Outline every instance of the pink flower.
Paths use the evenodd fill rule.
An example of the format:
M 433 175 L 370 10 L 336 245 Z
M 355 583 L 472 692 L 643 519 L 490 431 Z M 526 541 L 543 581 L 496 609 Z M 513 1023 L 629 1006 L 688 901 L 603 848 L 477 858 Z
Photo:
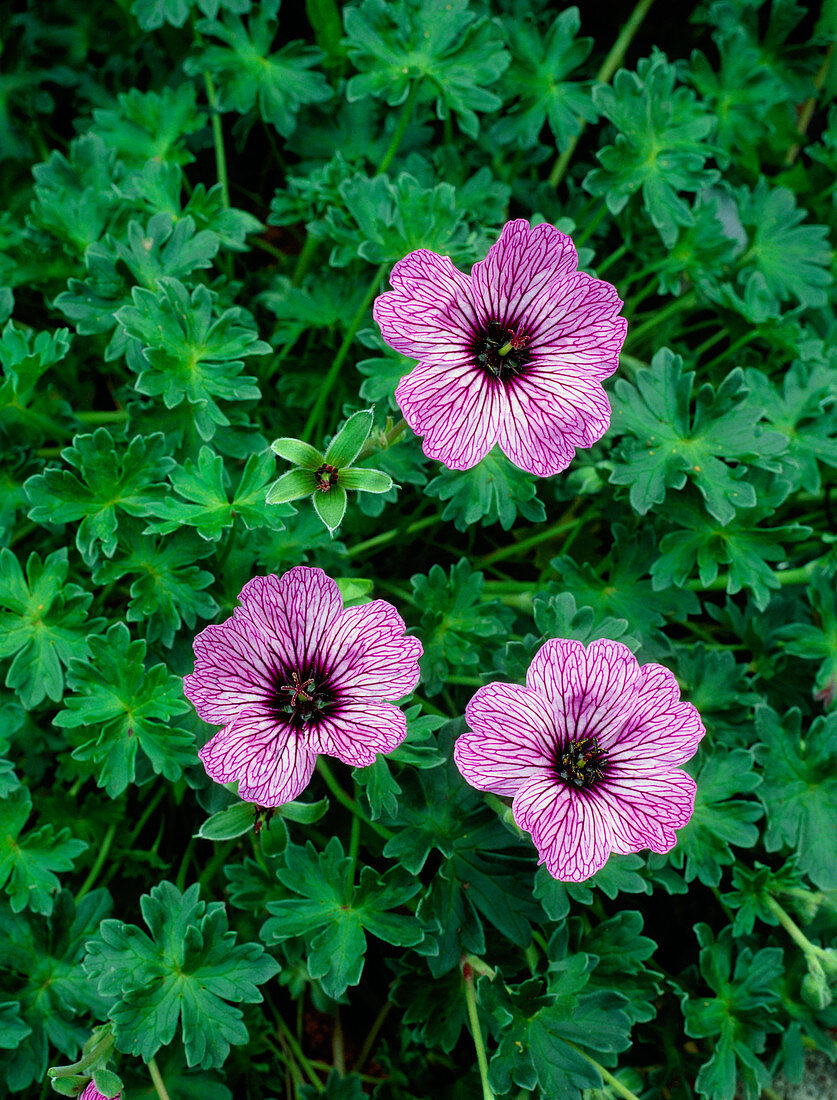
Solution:
M 79 1100 L 118 1100 L 121 1095 L 121 1090 L 111 1097 L 106 1096 L 98 1090 L 92 1080 L 91 1080 L 79 1097 Z
M 680 701 L 678 684 L 670 671 L 655 663 L 640 666 L 626 645 L 600 639 L 586 647 L 578 641 L 548 640 L 539 650 L 528 669 L 526 687 L 495 682 L 479 689 L 468 704 L 466 716 L 470 729 L 455 742 L 455 761 L 470 785 L 511 798 L 515 822 L 531 834 L 540 858 L 551 875 L 563 881 L 580 881 L 598 872 L 612 852 L 624 854 L 647 848 L 663 854 L 676 843 L 675 830 L 687 824 L 694 809 L 695 783 L 679 766 L 692 757 L 705 731 L 694 705 Z
M 453 469 L 468 469 L 482 460 L 497 443 L 515 465 L 541 477 L 561 472 L 571 463 L 576 447 L 590 447 L 609 428 L 610 410 L 601 382 L 615 371 L 628 323 L 617 316 L 622 305 L 613 285 L 577 271 L 577 254 L 570 238 L 546 223 L 531 228 L 525 220 L 507 222 L 497 243 L 467 277 L 447 258 L 426 250 L 414 251 L 394 265 L 390 280 L 395 289 L 377 298 L 373 312 L 388 345 L 420 362 L 399 384 L 395 397 L 410 427 L 423 438 L 424 453 Z
M 279 577 L 272 575 L 249 580 L 239 595 L 241 604 L 225 622 L 207 627 L 195 639 L 195 671 L 184 678 L 184 691 L 204 720 L 225 726 L 199 752 L 208 774 L 219 783 L 238 781 L 239 797 L 269 808 L 296 798 L 310 780 L 318 753 L 327 753 L 353 766 L 365 766 L 399 746 L 406 734 L 406 720 L 402 711 L 385 700 L 401 699 L 417 685 L 422 647 L 418 639 L 405 636 L 405 624 L 393 606 L 380 599 L 344 610 L 337 585 L 321 569 L 298 566 Z

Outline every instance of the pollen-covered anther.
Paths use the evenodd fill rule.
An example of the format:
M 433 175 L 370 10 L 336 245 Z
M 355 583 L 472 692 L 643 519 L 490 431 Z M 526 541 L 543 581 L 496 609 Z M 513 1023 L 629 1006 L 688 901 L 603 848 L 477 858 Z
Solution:
M 606 754 L 599 746 L 595 737 L 590 736 L 569 743 L 559 753 L 556 765 L 556 777 L 561 781 L 577 789 L 583 790 L 592 788 L 603 777 L 607 759 Z
M 316 471 L 314 475 L 317 488 L 322 492 L 328 492 L 338 481 L 338 469 L 331 465 L 323 463 Z

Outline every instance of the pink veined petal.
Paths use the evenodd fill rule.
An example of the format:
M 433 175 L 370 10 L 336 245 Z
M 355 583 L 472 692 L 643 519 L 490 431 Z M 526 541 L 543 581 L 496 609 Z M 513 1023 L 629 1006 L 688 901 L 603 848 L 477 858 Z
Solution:
M 316 752 L 311 750 L 301 735 L 269 713 L 246 710 L 218 733 L 200 750 L 199 755 L 209 776 L 219 783 L 238 781 L 238 793 L 241 798 L 265 807 L 276 806 L 295 799 L 310 781 L 316 760 Z
M 119 1100 L 121 1094 L 121 1090 L 109 1097 L 102 1093 L 97 1088 L 92 1080 L 86 1087 L 78 1100 Z
M 438 460 L 451 469 L 469 469 L 483 459 L 496 443 L 507 408 L 505 389 L 501 384 L 480 369 L 463 361 L 454 364 L 441 362 L 422 362 L 399 383 L 395 396 L 404 416 L 416 434 L 423 437 L 423 450 L 427 456 Z
M 513 796 L 524 782 L 553 763 L 558 738 L 550 708 L 540 696 L 527 688 L 511 684 L 493 683 L 478 689 L 466 708 L 466 720 L 470 728 L 456 740 L 453 755 L 458 768 L 469 784 L 481 790 L 488 790 L 500 795 Z
M 303 670 L 315 661 L 330 623 L 342 611 L 342 602 L 337 584 L 320 569 L 297 565 L 279 577 L 272 575 L 254 578 L 245 585 L 239 596 L 242 606 L 234 611 L 234 619 L 244 619 L 253 624 L 276 649 L 287 653 L 289 662 L 295 668 Z
M 539 863 L 544 863 L 552 876 L 562 881 L 582 881 L 602 868 L 612 849 L 613 835 L 610 820 L 587 794 L 564 786 L 546 775 L 530 780 L 518 790 L 513 803 L 513 814 L 518 825 L 530 833 L 539 855 Z
M 531 337 L 533 354 L 540 363 L 573 368 L 580 376 L 599 381 L 611 375 L 617 368 L 619 355 L 627 330 L 627 320 L 618 316 L 623 305 L 613 285 L 580 272 L 556 286 L 552 286 L 533 304 L 521 326 Z
M 419 639 L 406 635 L 406 625 L 394 607 L 386 601 L 375 600 L 367 604 L 345 609 L 333 620 L 322 642 L 321 661 L 332 682 L 340 685 L 340 690 L 351 696 L 371 695 L 381 699 L 399 699 L 407 695 L 416 687 L 420 676 L 418 660 L 424 650 Z
M 570 640 L 552 639 L 547 641 L 535 655 L 527 674 L 527 686 L 542 693 L 549 699 L 571 737 L 595 736 L 603 748 L 613 744 L 619 731 L 623 729 L 633 714 L 642 678 L 638 663 L 628 647 L 618 642 L 597 639 L 585 647 L 582 643 Z
M 307 732 L 307 741 L 312 750 L 336 757 L 348 765 L 362 767 L 373 764 L 378 753 L 390 753 L 403 742 L 407 731 L 406 717 L 400 709 L 389 703 L 350 698 L 340 700 L 335 713 L 321 718 L 316 727 Z
M 522 218 L 506 223 L 497 243 L 490 249 L 485 259 L 474 265 L 471 277 L 479 309 L 486 320 L 497 320 L 502 324 L 515 325 L 546 286 L 567 277 L 577 266 L 577 256 L 572 240 L 551 225 L 545 224 L 532 227 Z
M 609 760 L 621 771 L 645 770 L 656 767 L 670 768 L 684 763 L 693 756 L 706 731 L 696 708 L 690 703 L 679 700 L 679 684 L 669 670 L 657 664 L 646 664 L 640 670 L 642 677 L 632 715 L 623 727 L 607 746 Z
M 194 640 L 195 670 L 184 677 L 184 692 L 194 705 L 200 717 L 206 722 L 227 723 L 243 708 L 265 706 L 273 695 L 277 658 L 273 650 L 258 631 L 247 622 L 229 619 L 224 624 L 207 626 Z
M 389 278 L 394 289 L 378 297 L 373 306 L 373 314 L 388 344 L 404 354 L 423 359 L 427 354 L 442 353 L 455 354 L 469 345 L 479 321 L 473 305 L 470 279 L 455 268 L 449 257 L 443 257 L 427 250 L 416 250 L 397 262 Z
M 550 476 L 567 468 L 573 459 L 576 448 L 590 446 L 606 433 L 610 420 L 610 406 L 599 382 L 535 363 L 519 378 L 513 379 L 506 387 L 508 411 L 500 426 L 499 441 L 501 449 L 515 465 L 538 476 Z
M 660 854 L 669 851 L 676 843 L 675 831 L 685 826 L 692 817 L 696 790 L 695 780 L 684 771 L 660 769 L 644 774 L 610 774 L 589 793 L 599 804 L 602 813 L 609 812 L 614 837 L 613 850 L 625 854 L 648 848 Z

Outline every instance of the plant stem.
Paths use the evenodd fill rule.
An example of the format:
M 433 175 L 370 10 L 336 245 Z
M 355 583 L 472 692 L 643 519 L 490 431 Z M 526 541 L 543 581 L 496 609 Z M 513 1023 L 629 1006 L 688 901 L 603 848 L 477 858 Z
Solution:
M 626 1100 L 640 1100 L 637 1096 L 604 1067 L 602 1066 L 585 1051 L 572 1042 L 565 1039 L 564 1042 L 589 1062 L 601 1075 L 604 1081 L 617 1093 Z
M 766 901 L 767 906 L 791 938 L 800 948 L 805 955 L 816 957 L 825 954 L 824 950 L 809 939 L 779 903 L 771 896 L 767 896 Z
M 379 265 L 359 307 L 351 321 L 345 336 L 336 354 L 328 373 L 319 388 L 316 400 L 303 429 L 302 438 L 309 442 L 314 429 L 318 424 L 334 383 L 353 343 L 356 333 L 377 290 L 380 282 L 389 265 L 385 263 Z
M 828 555 L 810 561 L 803 566 L 782 570 L 772 570 L 772 574 L 780 586 L 786 586 L 808 583 L 815 569 Z M 695 579 L 687 581 L 685 587 L 692 591 L 726 591 L 728 580 L 728 573 L 723 573 L 706 585 Z
M 596 76 L 596 81 L 600 83 L 608 83 L 622 62 L 631 43 L 653 3 L 653 0 L 639 0 L 631 15 L 602 64 Z M 586 127 L 586 121 L 579 119 L 579 130 L 571 139 L 567 147 L 556 160 L 548 178 L 550 185 L 557 188 L 566 172 L 577 145 Z
M 755 339 L 760 335 L 757 331 L 753 330 L 745 333 L 740 336 L 734 341 L 722 352 L 701 369 L 709 371 L 724 359 Z
M 89 424 L 104 424 L 117 423 L 127 419 L 128 415 L 127 410 L 91 410 L 78 412 L 74 414 L 77 420 L 82 423 Z
M 576 517 L 563 518 L 552 525 L 527 538 L 518 540 L 504 547 L 499 548 L 482 557 L 479 561 L 480 568 L 500 560 L 516 556 L 520 551 L 524 551 L 544 542 L 574 526 L 578 521 Z
M 608 255 L 596 269 L 597 276 L 601 276 L 628 251 L 629 244 L 625 243 Z
M 488 1082 L 488 1064 L 477 1011 L 473 973 L 470 964 L 465 963 L 462 969 L 465 1000 L 476 1053 L 483 1094 L 483 1100 L 496 1100 Z
M 293 273 L 291 282 L 294 287 L 299 286 L 307 271 L 314 254 L 319 243 L 318 239 L 314 237 L 309 233 L 306 238 L 298 257 Z
M 670 302 L 667 306 L 655 312 L 653 316 L 633 330 L 629 330 L 626 345 L 633 345 L 646 333 L 659 327 L 662 323 L 683 310 L 691 308 L 697 301 L 697 292 L 693 290 Z
M 362 447 L 355 461 L 358 461 L 375 453 L 388 449 L 400 440 L 409 427 L 407 420 L 403 418 L 391 425 L 385 433 L 373 433 Z
M 216 170 L 221 189 L 222 202 L 225 209 L 230 206 L 226 159 L 221 118 L 217 105 L 217 98 L 213 81 L 209 71 L 205 70 L 203 74 L 210 113 L 216 162 Z
M 349 556 L 353 557 L 386 544 L 398 538 L 402 535 L 409 535 L 439 523 L 439 517 L 435 514 L 407 525 L 403 530 L 397 529 L 391 529 L 354 545 L 348 549 Z
M 822 64 L 814 80 L 815 93 L 806 100 L 800 112 L 797 124 L 797 130 L 800 137 L 805 137 L 821 91 L 828 75 L 834 52 L 835 44 L 833 40 L 829 46 Z M 801 149 L 801 141 L 788 148 L 785 160 L 786 167 L 793 164 Z
M 176 878 L 176 886 L 179 891 L 183 893 L 189 863 L 193 855 L 195 847 L 195 837 L 191 837 L 188 843 L 181 861 Z
M 408 96 L 403 106 L 399 120 L 389 145 L 374 175 L 379 175 L 385 172 L 391 163 L 395 156 L 410 120 L 415 102 L 422 82 L 421 78 L 413 82 Z
M 359 1072 L 365 1064 L 368 1059 L 377 1037 L 389 1013 L 391 1012 L 393 1005 L 391 1001 L 387 1000 L 379 1011 L 368 1032 L 364 1040 L 361 1050 L 353 1067 L 353 1072 Z
M 390 839 L 394 834 L 391 830 L 371 820 L 364 812 L 358 803 L 345 792 L 335 778 L 329 767 L 321 755 L 316 765 L 318 770 L 332 794 L 342 805 L 384 839 Z
M 76 895 L 76 902 L 80 901 L 90 890 L 93 886 L 108 856 L 117 828 L 116 823 L 112 823 L 109 827 L 103 840 L 95 861 L 88 874 L 82 886 Z
M 152 1057 L 147 1064 L 150 1075 L 159 1099 L 160 1100 L 171 1100 L 167 1091 L 155 1059 Z
M 347 874 L 347 888 L 350 894 L 354 888 L 355 873 L 359 849 L 360 829 L 360 818 L 353 814 L 352 819 L 348 854 L 350 859 L 350 863 Z
M 588 219 L 586 224 L 580 233 L 572 239 L 577 248 L 581 247 L 589 238 L 609 211 L 604 198 L 602 198 L 595 213 Z
M 346 1073 L 345 1051 L 342 1026 L 340 1016 L 339 1005 L 336 1010 L 335 1019 L 335 1024 L 332 1039 L 332 1050 L 334 1067 L 339 1077 L 344 1078 Z
M 300 1045 L 280 1014 L 276 1010 L 274 1017 L 277 1023 L 277 1027 L 283 1038 L 287 1043 L 299 1065 L 319 1092 L 323 1092 L 323 1085 L 311 1066 Z

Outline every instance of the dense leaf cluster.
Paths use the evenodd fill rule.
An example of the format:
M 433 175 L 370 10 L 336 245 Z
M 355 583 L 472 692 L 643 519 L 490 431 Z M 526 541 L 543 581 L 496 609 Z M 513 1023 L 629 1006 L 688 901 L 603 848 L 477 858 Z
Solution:
M 402 1100 L 480 1095 L 474 1028 L 487 1048 L 487 1082 L 497 1096 L 753 1099 L 780 1073 L 798 1080 L 811 1049 L 835 1059 L 837 760 L 837 356 L 832 251 L 837 134 L 832 4 L 820 16 L 791 0 L 694 0 L 672 17 L 644 3 L 626 34 L 619 5 L 567 7 L 513 0 L 263 0 L 130 0 L 98 8 L 57 0 L 0 15 L 0 840 L 0 1092 L 41 1099 L 48 1066 L 63 1095 L 119 1074 L 130 1100 L 158 1097 L 150 1072 L 176 1097 L 221 1100 L 273 1097 Z M 619 373 L 608 384 L 612 429 L 565 474 L 539 483 L 495 451 L 470 471 L 445 470 L 397 422 L 396 385 L 413 363 L 382 344 L 370 311 L 392 264 L 416 247 L 445 253 L 464 269 L 483 256 L 509 216 L 551 222 L 575 237 L 583 269 L 615 283 L 630 327 Z M 672 669 L 709 731 L 690 768 L 699 784 L 695 814 L 671 854 L 618 856 L 582 885 L 552 881 L 498 803 L 464 785 L 450 758 L 469 695 L 491 678 L 519 682 L 543 638 L 616 639 Z M 196 631 L 229 615 L 247 579 L 309 562 L 339 579 L 346 600 L 390 599 L 425 646 L 405 744 L 367 769 L 325 768 L 302 798 L 268 818 L 207 779 L 196 754 L 210 734 L 181 693 Z M 310 492 L 268 491 L 288 470 L 271 439 L 326 457 L 344 421 L 367 408 L 344 514 L 313 506 Z

